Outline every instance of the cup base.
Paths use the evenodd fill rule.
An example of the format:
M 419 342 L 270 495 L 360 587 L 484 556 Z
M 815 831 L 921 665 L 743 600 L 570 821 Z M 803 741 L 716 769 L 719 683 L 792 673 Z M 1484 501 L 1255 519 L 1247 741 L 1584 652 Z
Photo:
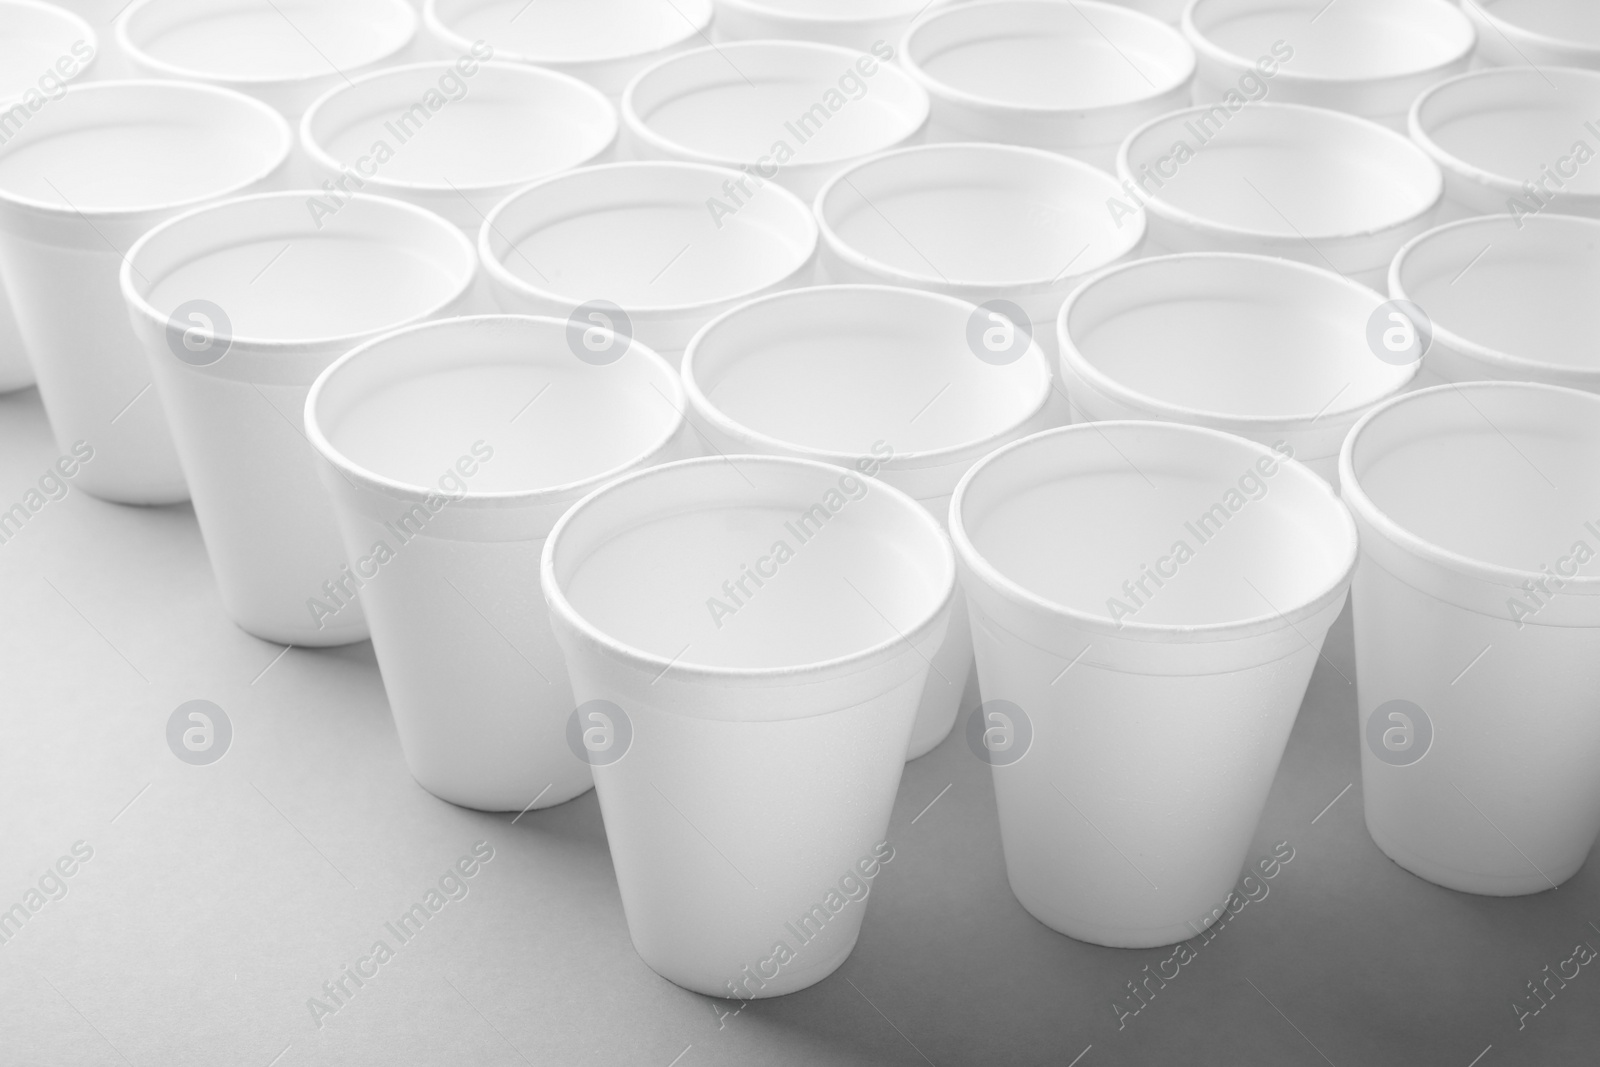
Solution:
M 1542 872 L 1533 868 L 1529 860 L 1526 873 L 1508 874 L 1494 874 L 1478 871 L 1466 871 L 1451 867 L 1417 856 L 1386 837 L 1373 823 L 1369 815 L 1366 821 L 1367 829 L 1374 843 L 1389 859 L 1408 872 L 1433 884 L 1456 891 L 1478 895 L 1506 897 L 1531 895 L 1558 888 L 1582 868 L 1586 855 L 1574 866 L 1565 865 L 1559 869 L 1546 867 Z
M 750 991 L 743 997 L 730 997 L 728 984 L 717 986 L 686 975 L 670 973 L 672 967 L 658 966 L 641 952 L 640 957 L 656 974 L 677 986 L 702 995 L 723 999 L 754 1000 L 770 999 L 801 991 L 823 981 L 839 969 L 852 953 L 859 938 L 859 926 L 847 944 L 834 955 L 818 961 L 807 967 L 784 967 L 776 979 L 768 980 L 759 990 Z
M 518 799 L 501 790 L 486 790 L 480 785 L 476 790 L 470 786 L 429 784 L 413 772 L 413 777 L 419 786 L 435 797 L 458 807 L 492 813 L 537 811 L 560 805 L 577 798 L 593 789 L 592 782 L 554 787 L 541 794 L 537 788 L 517 794 Z M 530 805 L 524 797 L 537 797 L 537 802 Z
M 337 627 L 331 626 L 323 630 L 310 630 L 300 627 L 281 627 L 269 624 L 256 624 L 234 617 L 233 622 L 244 632 L 259 639 L 277 644 L 305 648 L 322 648 L 343 646 L 369 640 L 369 631 L 364 621 L 351 625 Z

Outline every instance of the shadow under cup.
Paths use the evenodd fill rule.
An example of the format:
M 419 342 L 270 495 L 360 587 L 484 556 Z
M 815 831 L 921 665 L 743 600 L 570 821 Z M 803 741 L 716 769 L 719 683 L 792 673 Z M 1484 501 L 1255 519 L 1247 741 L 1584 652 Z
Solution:
M 544 540 L 564 510 L 597 486 L 629 470 L 681 455 L 684 399 L 676 375 L 657 353 L 633 343 L 601 364 L 574 355 L 565 321 L 527 317 L 487 316 L 442 320 L 399 331 L 352 350 L 320 376 L 306 403 L 307 433 L 318 453 L 349 559 L 347 580 L 362 602 L 407 765 L 422 786 L 445 801 L 483 810 L 521 810 L 564 802 L 592 787 L 589 763 L 566 740 L 575 705 L 539 586 L 538 565 Z

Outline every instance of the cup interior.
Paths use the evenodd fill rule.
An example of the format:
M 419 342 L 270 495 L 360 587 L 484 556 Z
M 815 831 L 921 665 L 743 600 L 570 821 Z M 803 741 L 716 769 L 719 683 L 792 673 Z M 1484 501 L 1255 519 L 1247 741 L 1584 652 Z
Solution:
M 1292 44 L 1294 57 L 1281 68 L 1290 78 L 1315 78 L 1342 81 L 1390 78 L 1425 71 L 1457 61 L 1474 47 L 1475 35 L 1470 23 L 1449 0 L 1345 0 L 1329 6 L 1322 0 L 1198 0 L 1188 15 L 1199 36 L 1243 65 L 1252 65 L 1258 57 L 1270 54 L 1275 41 Z
M 1103 274 L 1084 286 L 1063 310 L 1063 357 L 1082 369 L 1091 382 L 1140 407 L 1168 414 L 1198 413 L 1244 419 L 1309 421 L 1358 410 L 1397 390 L 1415 375 L 1415 365 L 1396 366 L 1378 359 L 1367 344 L 1367 322 L 1384 299 L 1378 293 L 1329 272 L 1279 259 L 1218 253 L 1144 259 Z
M 1194 72 L 1194 51 L 1177 31 L 1151 17 L 1125 7 L 1088 1 L 1066 5 L 1048 0 L 1000 0 L 996 2 L 956 5 L 919 21 L 906 40 L 906 60 L 924 72 L 937 87 L 953 95 L 1001 107 L 1071 110 L 1105 108 L 1159 96 L 1182 86 Z
M 957 492 L 953 519 L 970 551 L 1002 584 L 1048 608 L 1117 629 L 1221 627 L 1305 613 L 1340 587 L 1355 560 L 1355 530 L 1347 512 L 1320 477 L 1269 449 L 1227 434 L 1171 423 L 1107 422 L 1048 431 L 998 451 L 972 471 Z
M 308 209 L 309 192 L 289 192 L 246 197 L 211 206 L 174 219 L 149 235 L 130 255 L 129 283 L 155 315 L 165 321 L 189 301 L 207 300 L 226 315 L 227 331 L 235 343 L 292 344 L 351 338 L 393 328 L 442 309 L 464 292 L 474 278 L 475 262 L 470 242 L 441 218 L 397 201 L 363 196 L 351 199 L 334 215 L 317 218 Z
M 586 499 L 561 521 L 547 550 L 547 571 L 573 616 L 626 653 L 696 669 L 782 672 L 885 651 L 929 625 L 954 591 L 953 557 L 939 526 L 919 505 L 882 484 L 833 466 L 791 459 L 739 457 L 670 463 L 623 479 Z
M 1153 195 L 1153 205 L 1217 228 L 1289 239 L 1311 239 L 1368 234 L 1406 223 L 1432 208 L 1442 193 L 1442 177 L 1436 165 L 1409 140 L 1372 122 L 1325 109 L 1257 102 L 1232 111 L 1222 103 L 1175 112 L 1137 130 L 1123 146 L 1128 173 Z
M 288 81 L 326 77 L 381 61 L 405 47 L 416 33 L 418 17 L 406 0 L 143 0 L 128 11 L 120 31 L 130 50 L 147 64 L 175 75 L 197 76 L 233 82 Z
M 1592 542 L 1586 524 L 1600 516 L 1600 395 L 1529 383 L 1474 383 L 1436 387 L 1405 396 L 1378 410 L 1358 426 L 1347 446 L 1354 484 L 1373 509 L 1425 544 L 1474 562 L 1535 573 L 1571 553 L 1577 540 Z M 1584 574 L 1600 573 L 1592 553 L 1579 561 Z
M 924 0 L 720 0 L 723 6 L 754 9 L 765 15 L 808 21 L 851 22 L 903 17 L 909 22 L 930 5 Z M 934 0 L 932 7 L 938 7 L 945 0 Z
M 482 39 L 504 58 L 560 64 L 595 62 L 639 56 L 696 40 L 711 20 L 711 0 L 585 0 L 579 3 L 529 4 L 524 0 L 428 0 L 430 24 L 440 28 L 448 43 L 461 48 Z
M 1570 0 L 1474 0 L 1492 18 L 1519 36 L 1526 35 L 1593 48 L 1600 48 L 1600 10 L 1592 4 Z
M 335 89 L 308 112 L 305 126 L 314 152 L 320 153 L 333 170 L 347 165 L 367 183 L 398 188 L 452 189 L 518 185 L 586 163 L 610 146 L 618 124 L 614 110 L 599 91 L 568 76 L 524 65 L 470 62 L 473 73 L 465 74 L 457 63 L 439 62 L 388 69 Z M 365 157 L 371 161 L 358 170 L 355 163 Z
M 927 116 L 927 95 L 896 66 L 852 50 L 805 42 L 762 41 L 734 43 L 690 51 L 666 59 L 640 76 L 630 87 L 623 103 L 643 136 L 708 161 L 739 164 L 766 159 L 781 166 L 791 153 L 798 162 L 814 164 L 848 159 L 889 148 L 915 133 Z
M 1050 370 L 1036 345 L 1011 362 L 998 364 L 977 357 L 968 334 L 978 308 L 953 299 L 911 290 L 871 286 L 842 286 L 792 290 L 742 306 L 711 324 L 698 336 L 687 358 L 684 373 L 694 402 L 741 439 L 836 461 L 890 455 L 912 462 L 918 453 L 950 453 L 954 460 L 1016 429 L 1042 409 L 1051 389 Z
M 264 104 L 232 92 L 195 84 L 146 81 L 93 83 L 73 86 L 58 100 L 41 110 L 0 147 L 0 197 L 39 205 L 59 211 L 89 214 L 170 209 L 236 191 L 266 177 L 287 158 L 292 139 L 287 123 Z
M 46 99 L 59 95 L 65 82 L 81 73 L 96 49 L 96 34 L 88 24 L 74 14 L 47 4 L 4 0 L 0 5 L 0 103 L 9 104 L 31 91 Z M 56 64 L 65 60 L 66 73 Z
M 681 423 L 681 392 L 670 366 L 643 346 L 631 345 L 620 358 L 602 365 L 579 360 L 568 347 L 565 322 L 513 315 L 432 321 L 382 338 L 354 351 L 325 374 L 308 406 L 310 422 L 344 464 L 388 483 L 425 490 L 454 469 L 468 496 L 570 492 L 628 467 L 661 448 Z
M 742 172 L 678 163 L 628 163 L 586 168 L 543 181 L 511 197 L 492 213 L 485 231 L 488 257 L 510 283 L 576 303 L 598 298 L 612 301 L 628 311 L 701 306 L 757 292 L 789 277 L 809 261 L 816 244 L 816 226 L 806 206 L 789 192 L 770 184 L 759 189 L 735 211 L 717 216 L 706 205 L 729 195 L 725 187 L 747 177 Z
M 1600 220 L 1549 214 L 1514 221 L 1506 215 L 1469 219 L 1429 231 L 1404 248 L 1393 266 L 1399 294 L 1425 308 L 1439 337 L 1456 347 L 1498 362 L 1526 368 L 1534 364 L 1600 372 L 1600 301 Z
M 1564 193 L 1600 194 L 1600 167 L 1580 159 L 1575 166 L 1572 159 L 1575 142 L 1589 140 L 1583 125 L 1600 117 L 1600 72 L 1552 67 L 1536 70 L 1524 68 L 1493 68 L 1469 73 L 1441 84 L 1423 96 L 1417 106 L 1417 122 L 1421 136 L 1451 169 L 1498 182 L 1509 195 L 1523 197 L 1522 182 L 1543 180 L 1542 167 L 1570 169 L 1575 173 L 1556 175 L 1561 187 L 1547 182 L 1544 192 L 1553 194 L 1553 207 L 1559 212 Z M 1591 159 L 1597 146 L 1589 145 Z
M 867 160 L 836 177 L 820 194 L 816 206 L 825 230 L 848 255 L 918 284 L 965 284 L 985 286 L 1042 285 L 1091 271 L 1128 253 L 1143 234 L 1139 227 L 1117 227 L 1106 209 L 1106 200 L 1123 192 L 1111 175 L 1077 160 L 1037 150 L 991 144 L 957 144 L 902 149 Z

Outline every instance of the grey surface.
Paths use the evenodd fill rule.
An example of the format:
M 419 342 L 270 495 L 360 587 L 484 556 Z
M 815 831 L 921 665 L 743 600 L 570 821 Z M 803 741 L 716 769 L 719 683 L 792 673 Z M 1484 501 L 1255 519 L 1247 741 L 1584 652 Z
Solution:
M 369 644 L 327 651 L 284 650 L 243 634 L 223 616 L 190 508 L 120 508 L 74 491 L 43 508 L 0 553 L 0 908 L 13 904 L 80 839 L 94 854 L 0 951 L 0 1064 L 172 1065 L 431 1064 L 1054 1064 L 1456 1065 L 1595 1063 L 1600 1052 L 1600 967 L 1587 967 L 1521 1032 L 1510 1004 L 1544 968 L 1567 958 L 1580 939 L 1600 947 L 1596 862 L 1558 890 L 1520 899 L 1477 898 L 1431 886 L 1390 863 L 1368 839 L 1362 819 L 1348 610 L 1331 631 L 1251 853 L 1252 860 L 1289 841 L 1295 859 L 1121 1031 L 1111 1003 L 1170 950 L 1120 951 L 1080 944 L 1038 925 L 1010 896 L 1003 869 L 989 773 L 957 735 L 906 769 L 889 833 L 897 854 L 875 883 L 858 948 L 840 971 L 811 990 L 742 1009 L 680 990 L 651 973 L 631 950 L 594 795 L 518 818 L 465 811 L 430 797 L 406 774 Z M 495 857 L 337 1013 L 316 1027 L 306 1001 L 387 932 L 383 929 L 481 839 Z M 17 500 L 57 457 L 35 392 L 0 397 L 0 510 Z M 181 763 L 166 746 L 166 721 L 178 704 L 201 697 L 224 708 L 236 732 L 226 757 L 209 767 Z

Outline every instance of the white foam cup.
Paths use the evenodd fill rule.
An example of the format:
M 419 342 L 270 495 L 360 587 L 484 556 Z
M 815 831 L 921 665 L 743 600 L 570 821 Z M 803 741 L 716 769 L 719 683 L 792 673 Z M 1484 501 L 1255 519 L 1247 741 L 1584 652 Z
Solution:
M 711 0 L 586 0 L 580 3 L 528 4 L 523 0 L 425 0 L 422 22 L 440 50 L 453 56 L 466 52 L 478 41 L 486 42 L 496 59 L 532 64 L 576 76 L 604 92 L 615 103 L 631 78 L 666 54 L 709 43 L 705 33 L 713 16 Z
M 1374 289 L 1382 287 L 1389 262 L 1403 243 L 1432 225 L 1444 182 L 1437 165 L 1409 140 L 1378 124 L 1342 112 L 1291 104 L 1247 102 L 1189 108 L 1157 119 L 1131 134 L 1119 150 L 1117 171 L 1123 186 L 1120 198 L 1106 209 L 1125 223 L 1142 203 L 1149 217 L 1149 236 L 1142 251 L 1149 256 L 1170 252 L 1223 251 L 1278 256 L 1332 269 Z
M 815 205 L 823 240 L 822 273 L 829 281 L 910 286 L 954 296 L 972 303 L 1007 302 L 1048 353 L 1054 346 L 1053 321 L 1064 299 L 1085 276 L 1133 252 L 1144 235 L 1143 214 L 1113 221 L 1105 202 L 1120 191 L 1110 175 L 1081 161 L 1038 149 L 994 144 L 939 144 L 900 149 L 866 160 L 838 174 L 818 195 Z
M 1050 366 L 1039 346 L 1018 334 L 1014 345 L 985 349 L 984 334 L 995 328 L 984 309 L 950 297 L 894 287 L 855 285 L 806 288 L 761 298 L 732 310 L 700 330 L 686 353 L 682 374 L 696 429 L 715 452 L 793 456 L 833 463 L 880 479 L 914 497 L 942 524 L 956 482 L 973 463 L 1000 445 L 1052 425 Z M 949 631 L 931 666 L 911 737 L 908 758 L 921 757 L 945 739 L 955 722 L 973 659 L 964 598 L 958 590 L 953 601 Z
M 1586 0 L 1459 0 L 1462 8 L 1477 30 L 1478 44 L 1475 62 L 1487 66 L 1568 66 L 1600 69 L 1600 10 Z
M 1062 152 L 1110 171 L 1119 144 L 1135 127 L 1190 102 L 1190 82 L 1195 72 L 1195 51 L 1172 26 L 1129 7 L 1089 0 L 1067 4 L 1049 0 L 982 0 L 945 7 L 919 20 L 902 45 L 905 68 L 929 91 L 933 102 L 927 137 L 934 142 L 990 141 L 1031 146 Z
M 1197 104 L 1223 100 L 1230 91 L 1241 99 L 1253 96 L 1262 85 L 1271 101 L 1329 108 L 1358 115 L 1404 133 L 1411 102 L 1428 86 L 1468 69 L 1477 39 L 1472 24 L 1450 0 L 1312 0 L 1198 0 L 1185 10 L 1181 26 L 1199 56 L 1194 99 Z
M 1600 283 L 1600 220 L 1551 213 L 1518 219 L 1497 215 L 1460 220 L 1421 234 L 1399 251 L 1390 267 L 1390 297 L 1420 306 L 1430 323 L 1432 341 L 1423 363 L 1423 380 L 1431 383 L 1495 379 L 1533 381 L 1600 392 L 1600 354 L 1595 345 L 1600 332 L 1600 308 L 1594 298 Z
M 1419 96 L 1410 110 L 1410 137 L 1439 164 L 1445 176 L 1446 218 L 1497 214 L 1520 217 L 1547 211 L 1600 218 L 1600 71 L 1565 68 L 1534 69 L 1503 67 L 1475 71 L 1439 83 Z
M 287 123 L 263 103 L 229 90 L 190 83 L 142 81 L 78 84 L 36 114 L 0 148 L 0 268 L 58 445 L 64 453 L 79 439 L 96 449 L 94 462 L 85 465 L 75 484 L 102 499 L 134 504 L 165 504 L 187 500 L 188 494 L 160 400 L 151 386 L 149 367 L 130 328 L 117 279 L 125 253 L 153 225 L 198 205 L 266 186 L 280 173 L 292 141 Z
M 1343 492 L 1360 529 L 1361 558 L 1352 593 L 1365 817 L 1373 841 L 1394 861 L 1422 878 L 1459 891 L 1504 896 L 1535 893 L 1558 886 L 1582 867 L 1600 831 L 1600 713 L 1593 696 L 1600 687 L 1600 512 L 1600 396 L 1526 381 L 1443 385 L 1404 395 L 1371 412 L 1353 429 L 1341 456 Z
M 621 107 L 628 149 L 633 158 L 709 163 L 746 171 L 753 189 L 772 180 L 810 201 L 827 179 L 851 162 L 919 138 L 928 115 L 928 94 L 897 65 L 883 60 L 893 53 L 885 46 L 876 55 L 812 42 L 750 41 L 697 49 L 668 57 L 635 78 L 624 92 Z
M 555 521 L 574 501 L 620 473 L 683 455 L 682 392 L 674 370 L 643 345 L 629 344 L 604 363 L 575 356 L 562 321 L 518 316 L 486 316 L 441 320 L 407 328 L 356 347 L 322 374 L 308 396 L 304 418 L 351 562 L 407 765 L 421 786 L 446 801 L 480 810 L 522 810 L 559 804 L 592 788 L 590 769 L 568 747 L 566 733 L 574 708 L 569 680 L 537 585 L 540 550 Z
M 399 201 L 362 195 L 349 199 L 335 216 L 316 217 L 306 209 L 309 191 L 261 194 L 207 206 L 177 217 L 153 229 L 132 248 L 120 277 L 123 296 L 168 416 L 224 606 L 241 629 L 267 640 L 300 646 L 338 645 L 367 639 L 367 626 L 344 575 L 346 556 L 299 417 L 312 382 L 335 359 L 366 338 L 458 307 L 471 288 L 476 262 L 470 240 L 439 217 Z
M 710 38 L 716 42 L 751 40 L 805 40 L 869 51 L 876 43 L 896 47 L 919 14 L 942 6 L 945 0 L 774 0 L 713 0 L 715 15 Z
M 1378 355 L 1369 339 L 1369 325 L 1385 303 L 1381 294 L 1326 270 L 1278 258 L 1222 253 L 1194 253 L 1139 260 L 1113 267 L 1085 283 L 1064 304 L 1057 325 L 1061 374 L 1076 418 L 1084 422 L 1135 419 L 1183 422 L 1229 432 L 1271 446 L 1286 444 L 1297 459 L 1337 486 L 1338 453 L 1348 429 L 1371 407 L 1409 385 L 1420 363 Z
M 512 195 L 490 212 L 479 233 L 479 252 L 495 299 L 502 311 L 570 318 L 597 345 L 608 331 L 636 338 L 677 365 L 690 338 L 709 319 L 755 295 L 808 283 L 813 271 L 818 228 L 804 202 L 773 182 L 754 190 L 742 172 L 707 165 L 656 161 L 621 163 L 583 168 L 542 180 Z M 739 181 L 754 192 L 740 196 Z
M 64 93 L 67 82 L 85 76 L 96 61 L 98 37 L 84 18 L 39 0 L 0 0 L 0 139 L 9 139 L 38 112 Z M 33 385 L 34 378 L 5 288 L 0 284 L 0 394 Z
M 1008 879 L 1019 902 L 1046 926 L 1081 940 L 1114 947 L 1154 947 L 1196 936 L 1225 912 L 1327 632 L 1343 607 L 1358 545 L 1352 519 L 1325 480 L 1271 448 L 1219 431 L 1174 423 L 1106 422 L 1039 433 L 992 453 L 965 476 L 952 499 L 950 525 L 970 612 L 983 705 L 967 726 L 973 750 L 991 764 Z
M 872 876 L 894 849 L 884 836 L 929 663 L 943 640 L 955 580 L 949 541 L 926 510 L 896 488 L 833 465 L 786 458 L 743 456 L 686 460 L 628 476 L 586 497 L 560 520 L 543 549 L 541 582 L 569 671 L 582 725 L 630 935 L 642 959 L 659 974 L 692 991 L 720 997 L 770 997 L 812 986 L 840 966 L 856 943 Z M 759 587 L 749 574 L 777 568 Z

